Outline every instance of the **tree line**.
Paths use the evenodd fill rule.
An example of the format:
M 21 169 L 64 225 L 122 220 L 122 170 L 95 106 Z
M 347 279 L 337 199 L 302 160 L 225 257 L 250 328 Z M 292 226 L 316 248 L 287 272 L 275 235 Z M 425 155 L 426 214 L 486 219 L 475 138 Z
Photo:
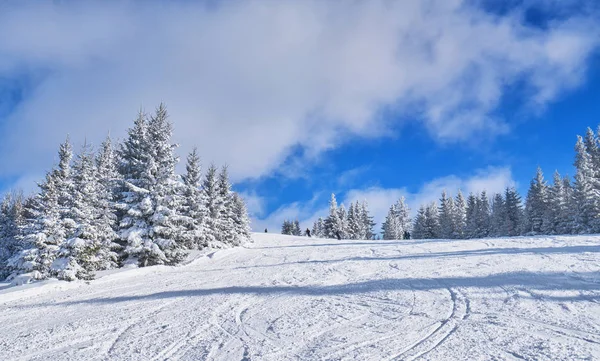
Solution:
M 175 174 L 179 159 L 175 152 L 177 145 L 172 143 L 173 126 L 168 117 L 166 108 L 162 103 L 150 117 L 141 111 L 121 144 L 114 144 L 109 136 L 95 152 L 87 143 L 74 155 L 69 138 L 60 145 L 58 155 L 59 162 L 38 185 L 40 191 L 27 198 L 22 193 L 12 192 L 5 196 L 0 206 L 0 279 L 26 273 L 35 280 L 53 277 L 66 280 L 92 279 L 96 271 L 117 268 L 129 263 L 145 266 L 162 264 L 173 265 L 182 261 L 190 250 L 212 247 L 231 247 L 250 240 L 250 222 L 244 202 L 238 194 L 232 191 L 226 166 L 219 170 L 212 164 L 202 176 L 199 156 L 195 149 L 188 155 L 185 174 Z
M 453 198 L 445 190 L 438 201 L 420 206 L 415 216 L 411 219 L 410 210 L 403 197 L 391 206 L 381 228 L 381 238 L 386 240 L 419 239 L 456 239 L 494 237 L 510 237 L 524 235 L 548 235 L 600 233 L 600 126 L 596 133 L 589 127 L 585 136 L 577 136 L 575 148 L 575 175 L 573 179 L 568 176 L 562 176 L 556 171 L 551 185 L 545 180 L 542 169 L 538 167 L 535 177 L 532 179 L 524 202 L 515 187 L 507 187 L 504 192 L 490 195 L 485 190 L 480 193 L 471 193 L 465 198 L 460 189 Z M 335 238 L 339 235 L 347 239 L 373 239 L 380 237 L 372 232 L 375 224 L 369 214 L 365 202 L 352 204 L 349 211 L 345 210 L 344 205 L 337 206 L 335 195 L 331 195 L 329 215 L 325 219 L 320 218 L 314 223 L 312 234 L 318 237 Z M 284 230 L 292 235 L 296 222 L 288 222 L 289 227 L 284 225 Z

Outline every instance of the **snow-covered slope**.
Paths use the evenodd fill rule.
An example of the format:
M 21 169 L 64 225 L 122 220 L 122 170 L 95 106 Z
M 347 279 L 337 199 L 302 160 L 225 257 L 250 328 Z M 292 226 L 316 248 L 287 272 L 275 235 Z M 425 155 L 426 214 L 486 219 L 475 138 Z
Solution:
M 54 282 L 0 290 L 0 360 L 6 360 L 326 360 L 347 360 L 424 359 L 441 360 L 600 359 L 600 236 L 468 240 L 464 241 L 338 241 L 255 233 L 255 243 L 243 248 L 222 250 L 181 267 L 155 267 L 129 270 L 86 283 Z

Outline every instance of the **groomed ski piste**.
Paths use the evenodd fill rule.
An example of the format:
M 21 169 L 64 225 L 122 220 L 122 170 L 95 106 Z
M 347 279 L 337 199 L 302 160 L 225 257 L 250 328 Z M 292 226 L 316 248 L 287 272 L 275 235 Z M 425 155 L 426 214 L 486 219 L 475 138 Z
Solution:
M 254 233 L 254 242 L 243 247 L 221 250 L 198 257 L 193 261 L 178 267 L 158 266 L 120 271 L 89 282 L 46 281 L 35 284 L 0 289 L 0 360 L 426 360 L 600 360 L 600 236 L 530 237 L 470 240 L 343 241 Z

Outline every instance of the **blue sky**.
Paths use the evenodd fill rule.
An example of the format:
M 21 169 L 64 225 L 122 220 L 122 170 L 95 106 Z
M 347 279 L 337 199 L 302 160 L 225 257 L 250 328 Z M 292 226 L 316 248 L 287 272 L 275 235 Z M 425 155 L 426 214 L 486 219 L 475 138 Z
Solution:
M 140 106 L 150 110 L 163 100 L 169 107 L 182 157 L 196 144 L 206 163 L 229 164 L 237 189 L 245 195 L 253 215 L 256 229 L 277 228 L 284 218 L 299 218 L 305 227 L 326 209 L 330 193 L 335 191 L 340 201 L 368 200 L 378 221 L 395 198 L 406 195 L 412 208 L 439 197 L 440 190 L 495 191 L 514 184 L 524 193 L 538 164 L 550 179 L 554 169 L 571 175 L 575 136 L 600 123 L 600 11 L 595 1 L 509 1 L 498 7 L 494 1 L 413 1 L 398 2 L 368 1 L 354 3 L 306 1 L 197 2 L 136 2 L 43 4 L 30 2 L 5 4 L 0 17 L 0 33 L 13 35 L 0 38 L 0 192 L 13 188 L 35 189 L 34 184 L 54 164 L 56 148 L 68 132 L 77 145 L 86 139 L 97 144 L 108 133 L 121 138 Z

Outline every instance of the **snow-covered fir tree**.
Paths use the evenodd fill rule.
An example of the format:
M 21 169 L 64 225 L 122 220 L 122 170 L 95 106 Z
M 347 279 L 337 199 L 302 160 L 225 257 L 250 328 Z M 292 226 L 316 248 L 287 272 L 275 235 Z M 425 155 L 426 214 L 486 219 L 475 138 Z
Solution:
M 171 143 L 173 127 L 169 120 L 165 106 L 161 104 L 151 118 L 147 121 L 142 113 L 128 134 L 121 152 L 124 172 L 122 208 L 125 214 L 119 225 L 119 235 L 127 244 L 125 252 L 132 259 L 136 259 L 141 266 L 160 264 L 174 264 L 180 262 L 185 256 L 183 241 L 185 232 L 183 219 L 180 213 L 182 185 L 175 173 L 175 169 L 178 159 L 174 152 L 176 145 Z M 130 153 L 129 144 L 135 144 L 134 150 L 143 150 L 145 154 Z
M 492 200 L 490 222 L 490 236 L 494 236 L 496 237 L 505 235 L 505 221 L 506 217 L 505 212 L 505 203 L 502 194 L 496 193 Z
M 490 208 L 489 199 L 486 191 L 482 191 L 477 201 L 478 202 L 477 209 L 477 217 L 478 233 L 477 237 L 486 237 L 489 235 L 490 225 Z
M 207 245 L 205 237 L 205 223 L 207 215 L 206 202 L 201 187 L 202 178 L 201 173 L 200 158 L 196 148 L 187 156 L 186 173 L 182 176 L 184 201 L 182 203 L 181 213 L 184 217 L 183 219 L 185 230 L 183 236 L 183 241 L 185 246 L 190 249 L 201 249 Z
M 220 197 L 223 206 L 220 209 L 219 218 L 217 223 L 218 227 L 217 237 L 220 242 L 226 245 L 239 245 L 241 241 L 236 234 L 234 218 L 235 218 L 233 203 L 233 193 L 231 189 L 231 185 L 229 181 L 228 170 L 227 166 L 223 166 L 218 177 L 218 185 Z
M 117 237 L 112 225 L 109 219 L 103 219 L 102 198 L 103 196 L 93 153 L 90 146 L 86 144 L 78 155 L 73 168 L 73 203 L 69 218 L 74 221 L 76 227 L 74 233 L 60 245 L 56 260 L 52 263 L 52 273 L 60 279 L 70 280 L 81 279 L 93 279 L 95 271 L 109 269 L 117 267 L 117 245 L 113 243 Z
M 351 203 L 348 210 L 347 220 L 346 225 L 347 223 L 347 238 L 355 240 L 363 239 L 364 235 L 363 227 L 362 223 L 360 206 L 357 201 L 356 203 Z
M 588 150 L 583 141 L 582 137 L 578 136 L 577 142 L 575 147 L 576 153 L 575 164 L 576 170 L 573 194 L 574 199 L 577 209 L 574 213 L 574 219 L 573 224 L 574 232 L 581 234 L 600 231 L 598 225 L 600 217 L 600 187 L 595 176 L 596 172 L 594 169 L 592 154 Z
M 462 239 L 465 237 L 466 227 L 466 221 L 467 203 L 462 193 L 459 189 L 454 202 L 454 218 L 453 216 L 454 233 L 452 238 L 458 239 Z
M 24 228 L 26 224 L 24 207 L 25 201 L 23 194 L 20 192 L 9 192 L 3 198 L 0 204 L 0 281 L 9 275 L 9 271 L 7 261 L 14 255 L 21 251 L 23 246 L 22 239 Z
M 444 190 L 440 199 L 439 212 L 439 226 L 440 232 L 439 236 L 442 238 L 449 239 L 453 238 L 456 231 L 456 227 L 455 222 L 456 218 L 455 213 L 455 207 L 453 198 L 448 196 L 445 190 Z
M 421 206 L 416 216 L 414 225 L 413 230 L 413 239 L 432 239 L 439 238 L 439 228 L 438 207 L 435 202 L 433 202 L 426 206 Z
M 409 233 L 411 228 L 410 211 L 405 202 L 405 198 L 401 197 L 398 201 L 391 206 L 384 222 L 382 225 L 382 235 L 384 240 L 399 240 L 404 239 L 407 234 Z
M 297 219 L 292 221 L 290 220 L 284 220 L 282 225 L 282 229 L 281 233 L 285 235 L 303 236 L 302 235 L 302 231 L 300 227 L 299 221 Z
M 382 236 L 384 240 L 399 240 L 402 236 L 400 235 L 401 231 L 401 227 L 400 227 L 395 204 L 390 206 L 390 207 L 387 215 L 382 225 Z
M 233 197 L 234 228 L 236 235 L 239 244 L 252 241 L 251 236 L 251 226 L 250 217 L 249 217 L 246 204 L 243 198 L 234 192 Z
M 38 184 L 40 191 L 27 205 L 25 212 L 31 215 L 24 228 L 21 251 L 13 255 L 7 262 L 7 272 L 14 274 L 29 273 L 32 279 L 43 279 L 55 275 L 52 266 L 57 257 L 61 246 L 74 230 L 76 225 L 71 217 L 73 204 L 74 188 L 71 171 L 72 147 L 68 138 L 59 148 L 59 166 L 47 173 L 44 182 Z
M 414 239 L 425 239 L 426 231 L 426 207 L 423 205 L 421 205 L 418 210 L 414 220 L 413 230 L 412 237 Z
M 205 203 L 206 215 L 204 237 L 207 245 L 218 248 L 219 236 L 218 232 L 221 209 L 224 205 L 223 201 L 220 194 L 219 189 L 217 169 L 215 165 L 211 164 L 208 168 L 202 182 L 202 193 Z
M 477 238 L 479 234 L 478 215 L 479 211 L 478 206 L 478 200 L 474 193 L 470 193 L 467 199 L 467 203 L 465 215 L 465 238 Z
M 313 227 L 311 232 L 313 237 L 324 238 L 326 237 L 325 230 L 325 223 L 323 218 L 321 217 L 320 217 L 314 222 Z
M 329 204 L 329 213 L 328 217 L 324 220 L 325 236 L 328 238 L 337 238 L 337 235 L 343 236 L 344 228 L 343 229 L 344 223 L 340 218 L 340 213 L 338 209 L 337 201 L 335 196 L 332 192 L 331 198 Z
M 375 223 L 372 216 L 370 214 L 367 201 L 363 200 L 360 204 L 360 208 L 357 200 L 355 208 L 360 209 L 357 211 L 360 218 L 360 224 L 361 232 L 358 239 L 372 240 L 375 236 L 374 231 Z
M 507 187 L 505 191 L 504 202 L 504 227 L 503 236 L 518 236 L 522 232 L 523 226 L 523 209 L 520 195 L 518 193 L 514 187 Z
M 548 187 L 540 167 L 538 166 L 535 178 L 530 183 L 530 185 L 526 200 L 524 226 L 524 232 L 527 234 L 547 234 L 551 232 L 548 216 L 548 206 L 549 200 Z

